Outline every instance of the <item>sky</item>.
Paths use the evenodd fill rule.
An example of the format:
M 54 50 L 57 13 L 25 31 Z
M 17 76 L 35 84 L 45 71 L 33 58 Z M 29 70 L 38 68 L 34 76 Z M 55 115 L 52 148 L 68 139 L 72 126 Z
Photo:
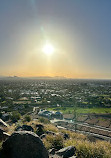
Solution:
M 18 76 L 22 77 L 31 76 L 62 76 L 72 78 L 84 78 L 107 79 L 111 79 L 111 8 L 111 0 L 1 0 L 0 3 L 0 76 Z M 52 45 L 55 51 L 51 54 L 46 54 L 42 51 L 46 43 L 48 43 Z

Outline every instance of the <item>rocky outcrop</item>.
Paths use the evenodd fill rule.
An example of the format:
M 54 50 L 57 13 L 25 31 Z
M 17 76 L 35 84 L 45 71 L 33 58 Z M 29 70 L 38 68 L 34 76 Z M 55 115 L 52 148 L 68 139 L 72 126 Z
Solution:
M 37 126 L 36 124 L 37 129 L 36 133 L 39 137 L 40 136 L 44 134 L 44 126 L 42 124 L 38 124 Z
M 70 147 L 63 148 L 56 152 L 56 154 L 63 157 L 64 158 L 68 158 L 74 156 L 76 149 L 74 146 L 68 146 Z
M 49 156 L 48 157 L 48 152 L 44 146 L 41 140 L 35 133 L 26 131 L 19 131 L 14 133 L 3 143 L 1 153 L 1 158 L 48 158 Z
M 29 131 L 33 132 L 34 131 L 32 127 L 27 125 L 22 125 L 24 126 L 20 126 L 15 129 L 17 131 Z

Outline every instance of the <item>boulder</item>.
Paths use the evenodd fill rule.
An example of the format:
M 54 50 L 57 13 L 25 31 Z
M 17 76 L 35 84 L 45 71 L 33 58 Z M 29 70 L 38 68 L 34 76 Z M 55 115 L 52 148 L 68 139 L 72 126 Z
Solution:
M 0 129 L 0 141 L 3 141 L 7 139 L 10 135 L 7 133 L 1 128 Z
M 8 123 L 7 125 L 1 118 L 0 121 L 0 126 L 4 127 L 8 127 Z
M 36 124 L 37 129 L 36 133 L 39 137 L 40 136 L 44 134 L 44 126 L 42 124 L 38 124 L 37 126 Z
M 56 135 L 57 134 L 51 131 L 46 131 L 46 134 Z
M 46 134 L 43 134 L 39 137 L 42 139 L 46 137 Z
M 54 155 L 56 150 L 54 149 L 56 148 L 51 148 L 53 149 L 49 149 L 49 154 L 50 154 Z
M 65 133 L 63 136 L 63 137 L 65 140 L 70 138 L 69 134 Z
M 15 128 L 15 131 L 22 131 L 22 126 L 19 126 Z
M 15 129 L 15 131 L 32 131 L 33 133 L 34 129 L 32 127 L 27 125 L 22 125 L 24 126 L 20 126 Z
M 70 147 L 63 148 L 56 152 L 56 154 L 63 157 L 63 158 L 67 158 L 71 157 L 75 154 L 76 148 L 73 146 L 68 146 Z
M 37 124 L 36 127 L 39 128 L 43 128 L 45 127 L 41 124 Z
M 18 131 L 20 132 L 15 132 L 3 143 L 1 153 L 1 158 L 48 158 L 49 156 L 48 157 L 48 152 L 44 146 L 41 140 L 35 133 L 27 131 Z
M 33 133 L 34 129 L 30 126 L 26 125 L 24 125 L 23 124 L 22 129 L 28 131 L 32 131 Z

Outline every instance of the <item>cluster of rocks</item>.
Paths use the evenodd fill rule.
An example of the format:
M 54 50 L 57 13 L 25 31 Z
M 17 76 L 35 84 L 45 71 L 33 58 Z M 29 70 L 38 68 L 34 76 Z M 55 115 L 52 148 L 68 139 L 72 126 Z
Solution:
M 26 125 L 21 126 L 16 128 L 16 130 L 11 136 L 7 136 L 7 138 L 5 138 L 5 140 L 2 145 L 2 149 L 0 152 L 0 158 L 36 158 L 61 158 L 59 157 L 67 158 L 71 157 L 75 158 L 75 154 L 76 148 L 72 146 L 66 147 L 68 148 L 63 148 L 59 150 L 53 148 L 48 151 L 47 150 L 44 145 L 42 141 L 42 138 L 46 137 L 47 134 L 55 135 L 56 133 L 49 131 L 44 131 L 44 126 L 41 124 L 37 124 L 39 125 L 36 125 L 37 130 L 36 133 L 37 133 L 36 135 L 33 131 L 35 130 L 30 126 Z M 64 139 L 68 139 L 69 137 L 69 135 L 67 134 L 65 134 L 63 135 Z
M 70 158 L 68 157 L 72 158 L 76 158 L 76 156 L 74 156 L 76 151 L 76 148 L 73 146 L 68 146 L 70 147 L 63 148 L 57 151 L 54 149 L 54 148 L 49 150 L 50 157 L 53 158 L 59 157 L 66 158 Z
M 6 128 L 7 130 L 8 126 L 1 118 L 0 121 L 0 141 L 3 141 L 7 139 L 10 135 L 7 133 L 6 132 Z

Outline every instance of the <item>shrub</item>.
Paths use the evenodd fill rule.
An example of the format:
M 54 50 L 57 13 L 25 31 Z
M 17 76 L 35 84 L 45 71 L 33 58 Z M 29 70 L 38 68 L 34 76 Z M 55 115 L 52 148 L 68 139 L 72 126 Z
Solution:
M 12 111 L 11 119 L 13 123 L 17 122 L 21 117 L 20 113 L 16 111 L 14 111 L 13 113 Z
M 38 120 L 40 122 L 46 124 L 50 123 L 49 119 L 43 117 L 39 117 Z
M 49 131 L 56 132 L 54 133 L 59 132 L 58 128 L 51 124 L 47 124 L 45 127 L 45 131 L 47 131 L 47 130 Z
M 60 135 L 52 136 L 54 135 L 47 135 L 46 138 L 43 139 L 44 144 L 47 149 L 54 148 L 58 150 L 62 148 L 63 148 L 63 137 Z
M 25 121 L 30 122 L 31 120 L 31 119 L 30 115 L 26 115 L 24 119 Z

